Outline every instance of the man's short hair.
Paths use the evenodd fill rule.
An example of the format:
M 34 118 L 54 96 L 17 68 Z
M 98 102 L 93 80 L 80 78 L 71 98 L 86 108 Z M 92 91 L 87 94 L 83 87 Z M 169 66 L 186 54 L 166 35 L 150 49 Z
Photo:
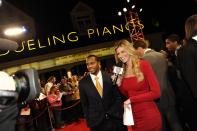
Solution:
M 86 59 L 88 59 L 92 57 L 94 57 L 97 62 L 100 62 L 100 58 L 98 56 L 94 55 L 89 55 L 89 57 L 88 55 Z
M 138 49 L 140 47 L 144 49 L 148 48 L 148 45 L 145 40 L 137 40 L 133 43 L 133 47 L 136 49 Z
M 169 41 L 176 42 L 177 40 L 177 44 L 181 44 L 181 40 L 179 36 L 176 34 L 172 34 L 170 35 L 165 39 L 171 40 Z

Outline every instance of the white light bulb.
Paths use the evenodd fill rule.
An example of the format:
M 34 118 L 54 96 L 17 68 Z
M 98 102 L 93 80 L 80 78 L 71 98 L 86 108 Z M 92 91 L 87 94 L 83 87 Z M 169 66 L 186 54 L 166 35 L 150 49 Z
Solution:
M 123 11 L 126 12 L 127 12 L 127 8 L 123 8 Z
M 122 12 L 119 11 L 118 14 L 120 17 L 122 14 Z

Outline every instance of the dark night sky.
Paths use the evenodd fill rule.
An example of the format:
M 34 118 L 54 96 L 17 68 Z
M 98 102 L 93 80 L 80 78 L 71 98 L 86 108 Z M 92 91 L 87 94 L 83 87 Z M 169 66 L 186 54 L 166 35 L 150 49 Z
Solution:
M 194 0 L 135 0 L 136 7 L 143 8 L 143 12 L 139 16 L 141 20 L 145 27 L 143 31 L 145 35 L 151 33 L 160 32 L 164 32 L 164 34 L 176 33 L 183 37 L 184 35 L 184 23 L 187 17 L 193 14 L 197 13 L 197 2 Z M 71 22 L 70 17 L 70 13 L 71 11 L 79 1 L 79 0 L 35 0 L 5 0 L 23 11 L 34 19 L 36 27 L 37 38 L 45 38 L 50 35 L 55 34 L 67 33 L 73 31 Z M 96 20 L 97 25 L 102 26 L 106 26 L 110 25 L 115 24 L 125 23 L 125 20 L 117 15 L 117 12 L 123 8 L 126 4 L 126 0 L 80 0 L 89 6 L 94 9 Z M 97 42 L 104 41 L 103 39 L 97 39 L 92 41 L 85 40 L 81 41 L 76 45 L 80 46 L 84 43 L 88 43 L 93 44 Z M 44 54 L 48 53 L 52 51 L 57 51 L 60 49 L 52 49 L 47 50 L 42 50 L 40 54 Z M 19 58 L 32 56 L 28 53 L 22 56 L 22 55 L 17 57 Z M 104 40 L 119 39 L 117 35 L 115 38 L 109 38 Z M 34 52 L 33 56 L 34 55 L 39 53 Z M 127 34 L 123 37 L 128 37 Z M 74 46 L 69 48 L 75 48 Z M 14 58 L 12 55 L 10 58 Z
M 141 14 L 139 14 L 143 24 L 146 26 L 144 30 L 145 34 L 154 32 L 161 31 L 168 33 L 175 32 L 182 34 L 185 19 L 192 14 L 197 13 L 197 2 L 194 0 L 136 0 L 137 7 L 142 7 L 144 12 Z M 29 15 L 33 17 L 36 23 L 38 34 L 43 35 L 43 33 L 56 33 L 68 31 L 72 31 L 70 17 L 69 13 L 72 10 L 79 0 L 58 0 L 54 1 L 50 0 L 22 0 L 18 1 L 14 0 L 6 0 L 11 3 Z M 120 17 L 119 19 L 116 13 L 126 5 L 126 0 L 80 0 L 91 7 L 95 10 L 95 14 L 97 23 L 101 25 L 107 25 L 119 22 Z M 160 27 L 155 27 L 155 22 L 159 22 Z

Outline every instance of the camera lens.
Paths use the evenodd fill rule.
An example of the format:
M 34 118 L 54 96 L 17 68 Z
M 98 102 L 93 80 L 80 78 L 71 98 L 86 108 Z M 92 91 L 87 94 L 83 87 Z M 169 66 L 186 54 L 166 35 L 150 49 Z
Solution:
M 29 94 L 30 90 L 29 86 L 30 88 L 28 81 L 29 81 L 28 78 L 24 73 L 20 72 L 18 73 L 16 73 L 13 77 L 14 81 L 15 79 L 16 86 L 16 90 L 19 94 L 19 96 L 18 101 L 21 102 L 25 101 L 27 98 Z
M 29 69 L 27 69 L 21 70 L 13 74 L 12 76 L 15 82 L 16 90 L 17 91 L 19 95 L 18 102 L 22 102 L 34 100 L 35 98 L 39 96 L 40 92 L 40 85 L 38 73 L 35 69 L 31 68 Z

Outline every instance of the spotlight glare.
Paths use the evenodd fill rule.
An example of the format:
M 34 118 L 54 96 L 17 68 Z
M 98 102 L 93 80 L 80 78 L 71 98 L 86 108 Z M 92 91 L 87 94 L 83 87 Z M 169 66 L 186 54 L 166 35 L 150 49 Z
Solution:
M 135 5 L 132 5 L 132 9 L 136 8 L 135 7 Z
M 119 11 L 118 14 L 120 17 L 122 14 L 122 12 Z
M 4 31 L 4 34 L 8 36 L 15 36 L 20 35 L 27 31 L 25 27 L 23 26 L 21 27 L 17 27 L 9 28 Z
M 2 0 L 0 0 L 0 6 L 2 6 Z
M 131 0 L 127 0 L 127 3 L 131 2 L 129 1 Z
M 142 10 L 144 9 L 140 8 L 140 12 L 144 11 Z
M 127 12 L 127 8 L 123 8 L 123 11 L 126 12 Z

